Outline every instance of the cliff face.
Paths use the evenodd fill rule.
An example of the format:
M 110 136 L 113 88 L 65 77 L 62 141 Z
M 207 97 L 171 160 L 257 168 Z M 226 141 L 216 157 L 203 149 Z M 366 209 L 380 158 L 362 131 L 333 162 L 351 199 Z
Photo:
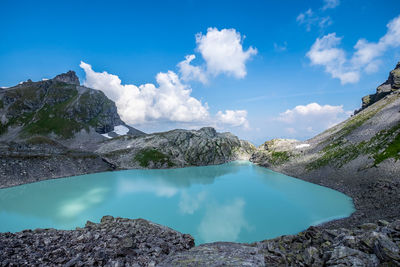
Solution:
M 363 97 L 362 100 L 362 108 L 354 112 L 357 113 L 378 101 L 383 98 L 387 95 L 400 89 L 400 62 L 398 62 L 394 70 L 391 71 L 388 78 L 384 83 L 377 87 L 376 92 L 375 94 L 368 95 Z
M 376 220 L 381 218 L 394 219 L 400 214 L 400 207 L 392 203 L 400 203 L 400 160 L 400 108 L 400 90 L 396 89 L 399 84 L 398 74 L 399 68 L 399 63 L 395 70 L 390 73 L 389 80 L 378 88 L 390 88 L 381 99 L 367 105 L 359 112 L 347 120 L 304 142 L 293 140 L 277 140 L 269 141 L 258 148 L 257 152 L 252 155 L 251 160 L 256 163 L 286 174 L 336 189 L 353 197 L 357 211 L 352 217 L 340 222 L 346 225 L 353 225 L 361 221 Z

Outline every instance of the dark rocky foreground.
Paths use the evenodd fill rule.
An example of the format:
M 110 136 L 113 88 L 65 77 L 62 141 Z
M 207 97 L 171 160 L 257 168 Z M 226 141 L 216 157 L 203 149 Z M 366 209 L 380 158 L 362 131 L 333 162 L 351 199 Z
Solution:
M 194 240 L 190 235 L 182 234 L 169 228 L 141 219 L 134 220 L 104 216 L 99 224 L 88 222 L 84 228 L 70 231 L 66 230 L 45 229 L 27 230 L 17 233 L 0 233 L 0 266 L 116 266 L 153 266 L 171 254 L 180 251 L 189 249 L 194 246 Z
M 274 239 L 248 244 L 221 242 L 206 244 L 195 247 L 193 238 L 189 235 L 180 233 L 169 228 L 141 219 L 134 220 L 104 216 L 99 224 L 88 222 L 85 227 L 74 230 L 65 230 L 45 229 L 27 230 L 13 234 L 5 233 L 0 233 L 0 266 L 400 266 L 400 220 L 392 222 L 380 221 L 376 224 L 370 223 L 351 229 L 344 228 L 332 230 L 312 227 L 296 235 L 284 236 Z

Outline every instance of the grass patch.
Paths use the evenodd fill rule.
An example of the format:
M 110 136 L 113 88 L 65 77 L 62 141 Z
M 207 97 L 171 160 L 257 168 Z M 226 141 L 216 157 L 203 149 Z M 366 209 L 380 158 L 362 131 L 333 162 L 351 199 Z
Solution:
M 307 165 L 306 168 L 309 170 L 317 169 L 324 166 L 329 165 L 339 168 L 358 157 L 360 154 L 368 155 L 374 159 L 373 167 L 387 159 L 392 158 L 396 160 L 400 159 L 400 124 L 397 125 L 388 130 L 382 130 L 368 141 L 364 141 L 357 144 L 347 144 L 342 138 L 328 145 L 321 151 L 322 155 L 317 159 Z
M 365 110 L 348 119 L 346 123 L 343 126 L 338 132 L 334 134 L 334 137 L 339 140 L 343 138 L 351 133 L 356 129 L 358 128 L 374 116 L 386 106 L 390 104 L 398 98 L 398 95 L 397 97 L 393 97 L 389 99 L 383 104 L 378 107 L 375 108 L 370 110 Z M 324 143 L 328 142 L 332 140 L 332 138 L 322 142 Z M 329 129 L 326 131 L 331 132 L 332 130 L 333 129 Z
M 174 165 L 170 160 L 168 156 L 162 153 L 155 149 L 144 149 L 140 151 L 139 152 L 139 153 L 135 155 L 134 160 L 138 162 L 139 162 L 140 166 L 144 167 L 148 167 L 151 161 L 155 164 L 159 163 L 159 164 L 163 165 L 167 163 L 168 167 L 173 167 Z
M 362 142 L 356 145 L 352 144 L 346 145 L 341 145 L 341 141 L 327 146 L 322 150 L 323 155 L 316 160 L 310 163 L 306 167 L 306 169 L 310 170 L 319 168 L 325 166 L 329 164 L 335 166 L 333 167 L 339 168 L 358 157 L 361 154 L 365 154 L 368 143 L 366 142 Z
M 389 158 L 394 158 L 395 160 L 399 160 L 400 158 L 400 124 L 399 124 L 394 127 L 388 131 L 383 131 L 381 132 L 376 136 L 373 138 L 379 138 L 386 141 L 385 144 L 381 144 L 379 148 L 385 147 L 384 148 L 384 150 L 379 152 L 379 150 L 375 148 L 375 152 L 373 156 L 373 157 L 375 161 L 374 164 L 375 166 L 382 162 L 383 161 Z
M 47 135 L 53 132 L 53 133 L 66 139 L 73 137 L 75 132 L 77 132 L 82 129 L 82 125 L 72 120 L 60 117 L 47 117 L 42 114 L 38 120 L 26 126 L 24 130 L 26 133 L 33 134 Z
M 36 134 L 45 135 L 53 133 L 66 139 L 73 137 L 75 132 L 77 132 L 84 128 L 88 128 L 86 126 L 72 119 L 60 116 L 60 115 L 65 114 L 66 107 L 71 103 L 77 98 L 78 94 L 77 90 L 70 90 L 69 93 L 64 96 L 66 100 L 60 103 L 51 106 L 47 104 L 41 109 L 37 113 L 34 121 L 26 125 L 24 129 L 25 134 Z
M 285 151 L 280 152 L 274 151 L 272 151 L 270 155 L 270 157 L 269 162 L 274 165 L 279 165 L 284 163 L 288 161 L 289 161 L 290 156 L 291 156 L 289 152 Z

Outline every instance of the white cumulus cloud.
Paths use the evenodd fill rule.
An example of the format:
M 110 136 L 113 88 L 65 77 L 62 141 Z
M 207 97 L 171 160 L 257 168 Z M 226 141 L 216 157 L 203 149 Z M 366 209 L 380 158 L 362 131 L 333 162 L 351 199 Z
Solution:
M 247 111 L 245 110 L 226 110 L 225 112 L 219 111 L 216 115 L 217 122 L 224 124 L 227 124 L 233 126 L 242 126 L 245 128 L 249 128 L 249 124 L 247 120 Z
M 310 60 L 312 65 L 321 65 L 325 67 L 325 71 L 331 74 L 333 78 L 339 78 L 342 84 L 349 83 L 353 83 L 358 82 L 360 74 L 349 67 L 347 65 L 346 55 L 344 50 L 336 47 L 340 44 L 342 38 L 336 36 L 336 33 L 332 33 L 327 35 L 326 35 L 321 38 L 317 38 L 315 42 L 307 53 L 306 55 Z
M 343 109 L 343 106 L 321 105 L 317 103 L 312 103 L 305 105 L 299 105 L 282 113 L 278 116 L 277 121 L 283 122 L 286 125 L 291 127 L 286 128 L 288 133 L 292 135 L 296 134 L 300 134 L 307 135 L 310 133 L 315 133 L 320 132 L 340 122 L 349 117 L 350 114 Z
M 102 90 L 106 95 L 116 103 L 119 112 L 123 120 L 130 124 L 139 124 L 156 120 L 166 120 L 180 122 L 204 121 L 209 118 L 208 106 L 190 95 L 192 90 L 182 83 L 178 76 L 172 71 L 157 74 L 156 79 L 158 87 L 153 84 L 146 84 L 138 86 L 128 84 L 124 86 L 118 76 L 104 72 L 100 73 L 94 71 L 90 65 L 83 62 L 80 65 L 86 74 L 86 79 L 84 85 L 91 88 Z
M 251 46 L 247 50 L 243 50 L 242 41 L 244 38 L 234 29 L 225 29 L 219 30 L 216 28 L 208 28 L 207 33 L 204 35 L 201 33 L 196 34 L 197 49 L 201 54 L 206 63 L 207 71 L 209 74 L 216 75 L 223 73 L 239 78 L 245 77 L 247 73 L 246 68 L 246 63 L 253 55 L 257 54 L 257 50 Z
M 207 83 L 207 76 L 205 72 L 201 67 L 192 65 L 190 62 L 196 58 L 195 55 L 187 55 L 184 60 L 177 64 L 181 75 L 182 80 L 186 81 L 195 80 L 196 80 L 204 84 Z
M 176 73 L 169 71 L 165 73 L 161 72 L 157 74 L 156 79 L 158 86 L 150 83 L 138 86 L 130 84 L 123 84 L 118 76 L 105 72 L 97 72 L 93 70 L 91 65 L 81 61 L 80 67 L 84 70 L 86 75 L 85 86 L 103 91 L 109 98 L 115 102 L 122 120 L 129 124 L 133 125 L 156 122 L 191 123 L 195 125 L 215 125 L 220 128 L 241 126 L 248 127 L 247 115 L 247 111 L 243 110 L 228 110 L 224 112 L 220 111 L 214 116 L 210 116 L 207 103 L 203 103 L 199 100 L 191 96 L 191 88 L 182 82 Z
M 311 48 L 306 55 L 310 60 L 312 65 L 320 65 L 324 67 L 326 72 L 331 74 L 332 78 L 339 78 L 342 84 L 358 82 L 362 71 L 369 73 L 376 72 L 381 61 L 380 58 L 389 48 L 400 47 L 400 15 L 392 20 L 387 25 L 387 31 L 385 35 L 380 38 L 378 42 L 369 42 L 364 39 L 359 39 L 354 47 L 354 53 L 350 59 L 347 58 L 346 53 L 343 49 L 339 48 L 342 38 L 336 36 L 336 33 L 331 33 L 326 35 L 321 38 L 317 38 Z

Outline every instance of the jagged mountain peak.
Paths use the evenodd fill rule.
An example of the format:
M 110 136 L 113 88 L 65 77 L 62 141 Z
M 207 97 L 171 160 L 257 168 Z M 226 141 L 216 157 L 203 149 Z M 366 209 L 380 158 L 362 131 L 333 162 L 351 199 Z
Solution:
M 68 72 L 57 75 L 53 80 L 63 82 L 69 84 L 80 85 L 80 83 L 79 79 L 76 74 L 75 71 L 69 70 Z

